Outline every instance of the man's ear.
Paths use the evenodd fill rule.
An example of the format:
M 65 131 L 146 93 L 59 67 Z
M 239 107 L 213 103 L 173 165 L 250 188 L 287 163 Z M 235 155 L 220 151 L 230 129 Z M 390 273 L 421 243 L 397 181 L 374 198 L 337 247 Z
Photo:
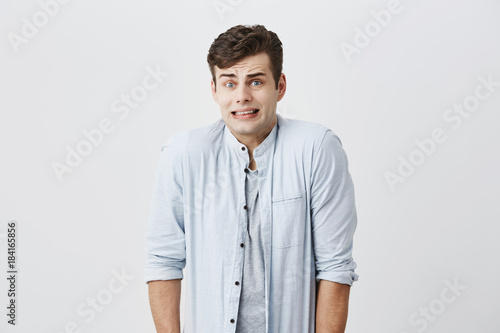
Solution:
M 283 98 L 286 91 L 286 78 L 284 73 L 281 73 L 280 79 L 278 85 L 278 96 L 277 101 L 279 101 Z
M 217 97 L 215 84 L 212 78 L 211 83 L 211 88 L 212 96 L 215 102 L 218 103 L 218 97 Z

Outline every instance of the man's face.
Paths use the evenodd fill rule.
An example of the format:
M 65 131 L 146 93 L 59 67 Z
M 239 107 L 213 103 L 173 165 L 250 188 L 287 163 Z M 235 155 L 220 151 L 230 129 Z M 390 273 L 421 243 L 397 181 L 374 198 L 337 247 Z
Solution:
M 226 125 L 237 139 L 252 140 L 262 140 L 271 131 L 275 124 L 277 102 L 281 100 L 286 90 L 286 79 L 282 73 L 277 90 L 272 75 L 269 56 L 265 52 L 246 57 L 230 67 L 221 69 L 215 66 L 216 88 L 212 79 L 211 85 L 213 98 L 220 107 L 222 117 Z M 243 115 L 236 112 L 259 110 L 254 114 Z

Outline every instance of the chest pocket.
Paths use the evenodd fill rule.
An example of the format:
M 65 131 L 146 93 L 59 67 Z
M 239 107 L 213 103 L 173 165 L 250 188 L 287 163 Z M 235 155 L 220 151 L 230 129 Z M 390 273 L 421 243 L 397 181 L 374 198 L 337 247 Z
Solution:
M 280 248 L 286 248 L 303 244 L 305 236 L 306 214 L 306 191 L 297 192 L 285 195 L 277 196 L 272 200 L 273 217 L 272 240 L 273 247 Z

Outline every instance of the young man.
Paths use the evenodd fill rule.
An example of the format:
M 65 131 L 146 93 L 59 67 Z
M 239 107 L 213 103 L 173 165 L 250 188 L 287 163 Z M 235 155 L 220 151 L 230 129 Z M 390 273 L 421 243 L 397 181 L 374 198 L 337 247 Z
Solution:
M 278 333 L 344 333 L 347 317 L 350 285 L 358 279 L 352 257 L 353 238 L 357 221 L 353 184 L 348 169 L 348 161 L 338 136 L 322 125 L 306 121 L 287 119 L 276 113 L 277 102 L 283 98 L 286 90 L 286 79 L 282 71 L 282 46 L 278 36 L 261 25 L 247 26 L 238 25 L 221 34 L 211 45 L 207 59 L 212 75 L 211 87 L 214 100 L 220 107 L 222 118 L 211 124 L 177 133 L 162 147 L 155 185 L 147 239 L 146 281 L 149 286 L 150 305 L 157 332 L 180 332 L 179 307 L 183 269 L 186 268 L 186 301 L 184 333 L 223 333 L 227 332 Z

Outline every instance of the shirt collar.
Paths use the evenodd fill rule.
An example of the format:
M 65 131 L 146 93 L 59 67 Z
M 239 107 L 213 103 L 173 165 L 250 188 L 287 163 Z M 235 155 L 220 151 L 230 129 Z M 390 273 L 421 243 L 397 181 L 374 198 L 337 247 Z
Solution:
M 273 146 L 276 140 L 277 135 L 280 124 L 283 120 L 282 116 L 279 114 L 277 114 L 277 120 L 275 125 L 270 133 L 259 146 L 254 149 L 253 154 L 254 156 L 258 156 L 263 154 L 269 147 Z M 243 143 L 239 142 L 226 125 L 224 123 L 224 139 L 229 146 L 238 151 L 242 151 L 242 147 L 247 147 Z

